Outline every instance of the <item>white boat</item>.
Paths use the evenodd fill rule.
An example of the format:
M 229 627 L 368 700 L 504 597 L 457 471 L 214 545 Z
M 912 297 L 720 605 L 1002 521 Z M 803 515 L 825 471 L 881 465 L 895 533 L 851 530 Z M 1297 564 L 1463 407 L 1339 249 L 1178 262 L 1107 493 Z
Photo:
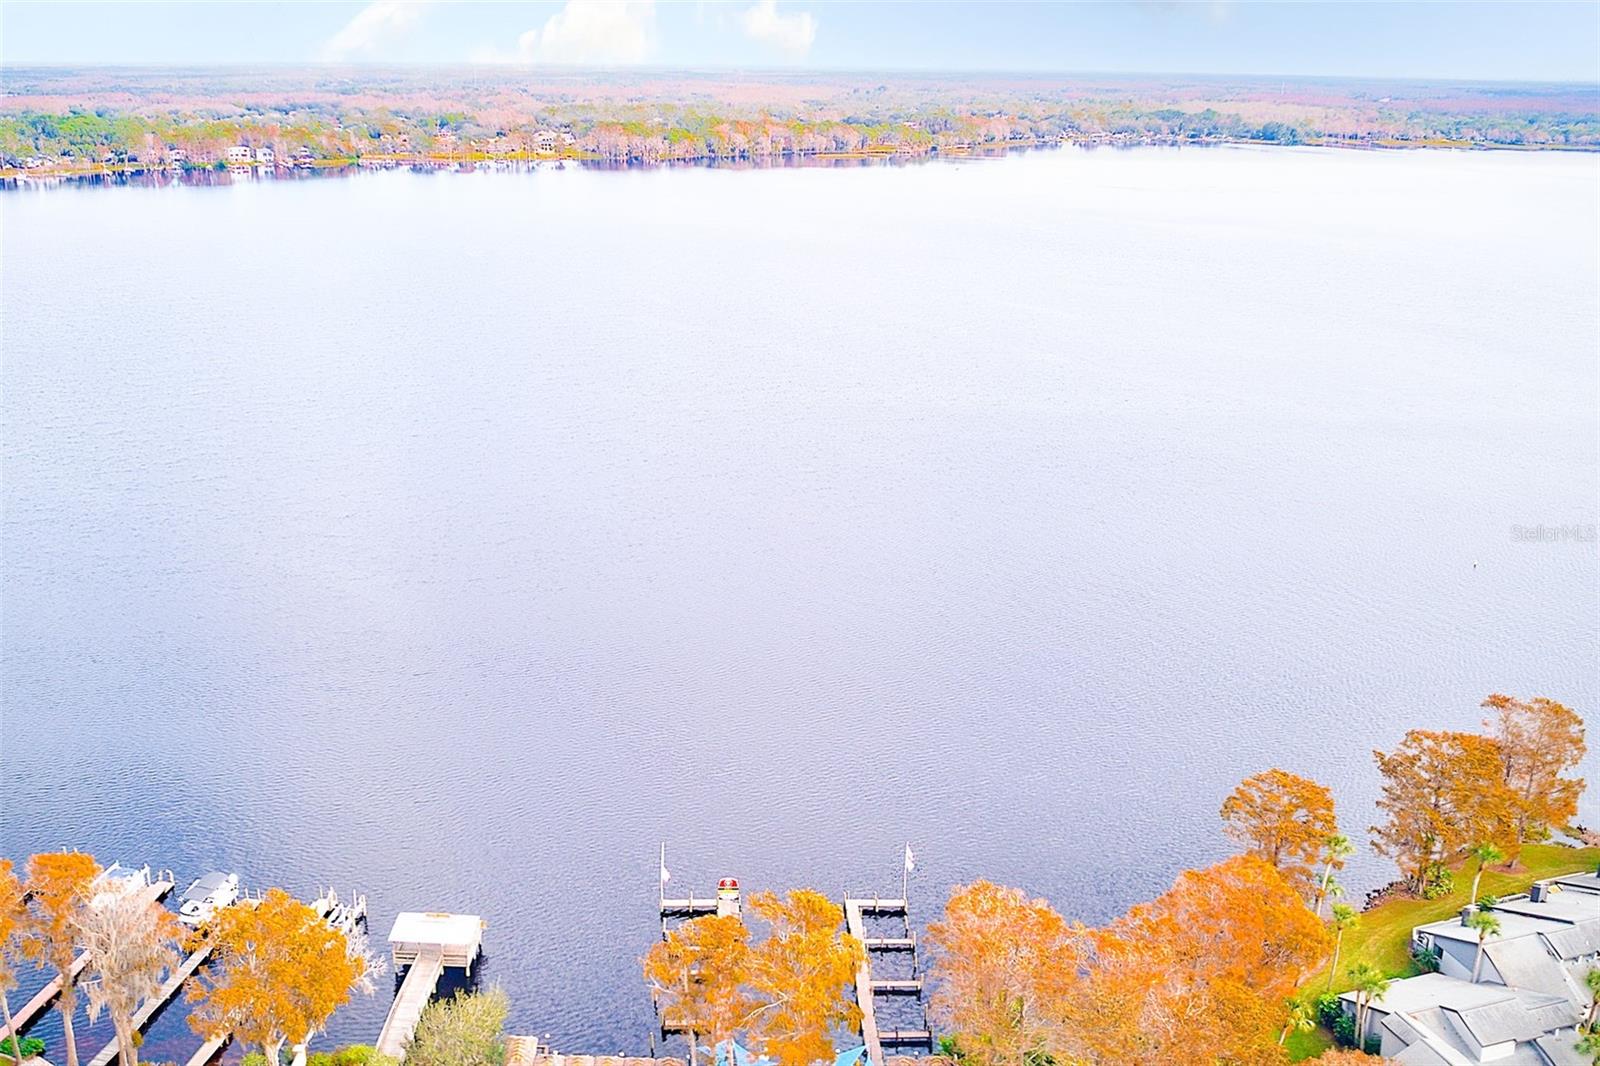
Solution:
M 139 890 L 151 884 L 151 873 L 148 866 L 135 869 L 124 868 L 119 863 L 115 862 L 100 872 L 94 883 L 92 902 L 96 906 Z
M 212 872 L 195 879 L 179 899 L 178 920 L 186 925 L 199 926 L 210 920 L 220 910 L 236 902 L 239 897 L 239 879 L 237 874 Z

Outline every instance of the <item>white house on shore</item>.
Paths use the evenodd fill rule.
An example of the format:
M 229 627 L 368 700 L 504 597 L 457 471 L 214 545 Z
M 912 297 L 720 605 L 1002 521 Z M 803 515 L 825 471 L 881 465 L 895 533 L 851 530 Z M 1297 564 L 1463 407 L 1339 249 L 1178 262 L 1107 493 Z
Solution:
M 1412 938 L 1413 948 L 1438 953 L 1439 972 L 1391 982 L 1388 991 L 1373 1003 L 1362 1038 L 1378 1037 L 1382 1054 L 1408 1066 L 1473 1066 L 1482 1062 L 1511 1066 L 1586 1066 L 1590 1059 L 1576 1050 L 1577 1030 L 1591 1003 L 1584 976 L 1600 966 L 1600 875 L 1599 871 L 1537 882 L 1528 893 L 1499 899 L 1492 907 L 1501 929 L 1484 941 L 1476 982 L 1473 978 L 1479 948 L 1478 933 L 1466 925 L 1473 909 L 1468 907 L 1456 918 L 1415 927 Z M 1347 1014 L 1355 1015 L 1355 993 L 1340 996 Z
M 262 147 L 255 150 L 254 160 L 257 164 L 270 166 L 275 164 L 275 155 L 274 150 L 270 147 Z
M 231 164 L 247 164 L 254 161 L 254 152 L 249 146 L 241 145 L 228 147 L 226 155 L 227 162 Z

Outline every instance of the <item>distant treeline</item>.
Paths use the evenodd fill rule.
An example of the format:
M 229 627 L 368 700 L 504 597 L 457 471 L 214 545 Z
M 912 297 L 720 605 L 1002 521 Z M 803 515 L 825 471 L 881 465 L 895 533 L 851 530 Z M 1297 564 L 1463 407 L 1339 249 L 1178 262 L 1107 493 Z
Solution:
M 713 159 L 747 159 L 844 153 L 928 154 L 1036 142 L 1183 144 L 1229 142 L 1389 146 L 1439 145 L 1600 149 L 1600 115 L 1501 106 L 1473 111 L 1417 106 L 1417 102 L 1239 100 L 1232 106 L 1157 106 L 1136 101 L 1029 100 L 959 106 L 944 100 L 848 99 L 795 107 L 691 106 L 662 102 L 537 102 L 499 97 L 447 107 L 356 106 L 338 99 L 162 108 L 146 103 L 15 110 L 0 117 L 0 164 L 8 168 L 96 164 L 209 165 L 227 162 L 230 147 L 273 148 L 277 161 L 346 160 L 385 155 L 439 156 L 569 154 L 632 162 Z

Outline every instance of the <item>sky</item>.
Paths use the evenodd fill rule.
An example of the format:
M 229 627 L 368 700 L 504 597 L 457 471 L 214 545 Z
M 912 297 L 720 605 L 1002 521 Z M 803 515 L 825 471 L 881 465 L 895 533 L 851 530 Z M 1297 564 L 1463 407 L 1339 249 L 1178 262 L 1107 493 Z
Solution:
M 410 63 L 683 68 L 1187 73 L 1533 80 L 1600 83 L 1600 2 L 1246 3 L 1233 1 L 1084 3 L 853 2 L 849 0 L 510 0 L 494 3 L 439 0 L 273 3 L 238 0 L 181 3 L 0 0 L 0 64 L 144 65 Z

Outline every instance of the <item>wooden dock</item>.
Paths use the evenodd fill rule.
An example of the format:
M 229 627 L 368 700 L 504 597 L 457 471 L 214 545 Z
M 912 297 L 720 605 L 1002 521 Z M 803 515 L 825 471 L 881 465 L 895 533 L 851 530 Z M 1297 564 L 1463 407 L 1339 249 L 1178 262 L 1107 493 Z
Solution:
M 376 1046 L 378 1054 L 401 1060 L 413 1036 L 424 1009 L 431 998 L 444 968 L 443 949 L 437 945 L 428 945 L 417 952 L 387 1016 Z
M 916 956 L 916 940 L 910 924 L 908 902 L 904 899 L 859 898 L 847 896 L 844 903 L 847 931 L 861 943 L 865 950 L 855 976 L 856 997 L 861 1014 L 861 1034 L 871 1066 L 885 1066 L 884 1047 L 918 1047 L 931 1051 L 932 1035 L 928 1029 L 880 1029 L 877 1018 L 876 999 L 879 995 L 915 996 L 920 1001 L 924 988 Z M 910 952 L 912 976 L 908 978 L 874 979 L 872 972 L 872 960 L 875 953 Z M 868 915 L 899 916 L 902 920 L 905 935 L 896 937 L 868 936 L 866 920 Z
M 205 944 L 188 956 L 169 976 L 159 990 L 142 1004 L 133 1015 L 131 1021 L 135 1032 L 143 1031 L 158 1010 L 174 997 L 182 986 L 207 960 L 213 952 L 213 945 Z M 119 1058 L 119 1047 L 114 1039 L 89 1061 L 88 1066 L 108 1066 Z
M 437 912 L 404 912 L 397 916 L 389 938 L 392 959 L 396 968 L 409 967 L 389 1011 L 376 1045 L 378 1053 L 399 1060 L 403 1059 L 424 1009 L 432 997 L 442 972 L 447 966 L 465 969 L 468 974 L 481 953 L 481 938 L 486 923 L 476 915 L 460 915 Z
M 19 1009 L 13 1012 L 13 1025 L 16 1033 L 22 1033 L 39 1017 L 60 994 L 64 986 L 62 975 L 57 975 Z M 145 895 L 152 905 L 161 901 L 176 886 L 173 880 L 156 880 L 137 890 Z M 75 983 L 89 962 L 87 953 L 80 953 L 74 960 L 66 976 Z M 0 1024 L 0 1041 L 13 1036 L 13 1030 Z
M 205 1041 L 200 1047 L 187 1061 L 185 1066 L 208 1066 L 231 1041 L 233 1034 L 229 1033 Z

